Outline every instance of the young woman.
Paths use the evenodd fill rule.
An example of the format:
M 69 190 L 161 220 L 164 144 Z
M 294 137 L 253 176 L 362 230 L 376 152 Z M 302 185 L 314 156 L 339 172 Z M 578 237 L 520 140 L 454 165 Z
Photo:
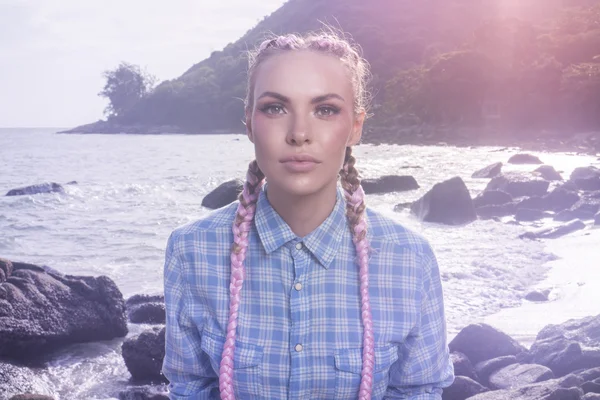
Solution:
M 442 390 L 453 382 L 453 370 L 447 347 L 442 288 L 436 259 L 427 241 L 397 223 L 367 209 L 350 147 L 359 142 L 367 107 L 367 64 L 347 41 L 329 33 L 302 36 L 288 35 L 263 42 L 251 56 L 246 104 L 247 135 L 254 145 L 256 160 L 249 165 L 246 182 L 238 202 L 225 207 L 200 220 L 174 230 L 167 243 L 165 268 L 166 350 L 162 371 L 169 381 L 170 399 L 394 399 L 440 399 Z

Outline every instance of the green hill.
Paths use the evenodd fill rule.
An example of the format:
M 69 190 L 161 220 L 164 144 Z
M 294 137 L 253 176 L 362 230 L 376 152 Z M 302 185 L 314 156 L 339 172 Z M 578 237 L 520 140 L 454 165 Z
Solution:
M 347 31 L 361 46 L 372 67 L 375 98 L 371 126 L 400 126 L 420 124 L 450 124 L 464 126 L 499 126 L 518 128 L 600 129 L 600 0 L 524 0 L 511 2 L 503 0 L 290 0 L 239 39 L 193 66 L 179 78 L 163 82 L 114 122 L 122 125 L 173 126 L 188 132 L 241 129 L 247 65 L 242 53 L 262 40 L 265 33 L 303 32 L 318 29 L 326 22 Z

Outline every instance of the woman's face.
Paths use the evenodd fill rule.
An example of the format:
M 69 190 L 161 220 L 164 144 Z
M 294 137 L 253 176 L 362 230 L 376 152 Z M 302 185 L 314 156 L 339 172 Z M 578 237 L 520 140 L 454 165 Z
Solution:
M 304 196 L 335 189 L 339 172 L 343 164 L 346 147 L 356 144 L 360 140 L 365 113 L 357 115 L 354 109 L 354 95 L 349 73 L 346 66 L 338 59 L 327 54 L 304 50 L 285 52 L 272 56 L 259 65 L 255 75 L 254 90 L 254 103 L 247 113 L 246 118 L 248 136 L 254 144 L 257 162 L 269 183 L 269 187 L 289 195 Z

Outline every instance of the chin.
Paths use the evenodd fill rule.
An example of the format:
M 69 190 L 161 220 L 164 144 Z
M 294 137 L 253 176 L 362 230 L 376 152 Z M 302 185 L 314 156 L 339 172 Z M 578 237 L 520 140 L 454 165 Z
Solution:
M 269 181 L 269 186 L 276 186 L 279 191 L 297 197 L 302 197 L 314 195 L 323 191 L 328 186 L 327 182 L 322 182 L 322 177 L 317 173 L 312 173 L 310 174 L 285 174 L 280 175 L 281 178 Z

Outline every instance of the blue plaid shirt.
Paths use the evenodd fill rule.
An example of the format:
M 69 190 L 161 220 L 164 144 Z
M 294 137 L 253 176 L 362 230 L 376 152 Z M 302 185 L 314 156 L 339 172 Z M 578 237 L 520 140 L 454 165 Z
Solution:
M 356 399 L 360 383 L 362 334 L 358 268 L 355 249 L 345 213 L 345 199 L 339 189 L 335 209 L 316 230 L 303 238 L 297 237 L 271 206 L 263 189 L 260 194 L 246 258 L 246 277 L 242 288 L 234 361 L 234 391 L 237 399 Z M 372 399 L 441 400 L 442 389 L 453 382 L 453 369 L 447 346 L 442 287 L 437 262 L 430 246 L 424 239 L 395 222 L 367 209 L 369 238 L 372 249 L 369 266 L 371 302 L 375 343 L 375 363 Z M 169 381 L 170 399 L 219 399 L 218 374 L 228 318 L 230 269 L 231 229 L 238 202 L 211 213 L 207 217 L 174 230 L 167 243 L 164 282 L 166 310 L 166 350 L 162 371 Z

